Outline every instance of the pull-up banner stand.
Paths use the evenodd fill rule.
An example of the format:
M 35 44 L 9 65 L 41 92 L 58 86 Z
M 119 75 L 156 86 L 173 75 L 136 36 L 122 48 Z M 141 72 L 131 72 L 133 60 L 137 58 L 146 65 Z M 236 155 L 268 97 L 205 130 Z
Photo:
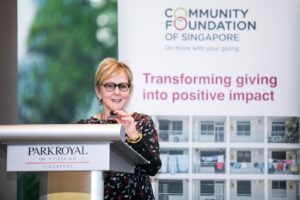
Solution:
M 148 164 L 148 162 L 133 149 L 124 142 L 125 134 L 123 126 L 115 124 L 113 125 L 87 125 L 74 124 L 70 125 L 10 125 L 0 126 L 0 142 L 7 145 L 7 171 L 11 172 L 28 171 L 40 172 L 40 200 L 84 199 L 88 200 L 103 199 L 103 171 L 109 170 L 133 173 L 135 164 Z

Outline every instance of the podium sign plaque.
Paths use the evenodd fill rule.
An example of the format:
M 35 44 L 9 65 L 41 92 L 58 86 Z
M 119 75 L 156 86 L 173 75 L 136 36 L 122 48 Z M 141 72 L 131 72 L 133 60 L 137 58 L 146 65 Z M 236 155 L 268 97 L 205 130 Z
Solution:
M 7 171 L 67 171 L 72 170 L 76 171 L 80 170 L 82 171 L 93 170 L 109 170 L 109 162 L 103 162 L 103 160 L 109 160 L 109 144 L 105 143 L 99 143 L 97 144 L 66 144 L 48 145 L 44 144 L 40 145 L 31 145 L 13 144 L 8 146 L 7 151 Z

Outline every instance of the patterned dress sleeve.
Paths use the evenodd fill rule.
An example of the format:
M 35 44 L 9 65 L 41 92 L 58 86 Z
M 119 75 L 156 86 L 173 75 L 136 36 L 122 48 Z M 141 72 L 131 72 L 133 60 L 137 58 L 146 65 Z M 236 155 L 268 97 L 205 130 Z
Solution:
M 135 118 L 137 130 L 143 135 L 142 139 L 138 143 L 132 144 L 128 144 L 130 145 L 147 160 L 150 161 L 150 165 L 140 165 L 141 169 L 147 174 L 153 176 L 158 172 L 161 166 L 161 162 L 159 154 L 160 154 L 160 149 L 158 139 L 158 135 L 153 121 L 149 116 L 140 114 L 137 114 L 133 117 Z

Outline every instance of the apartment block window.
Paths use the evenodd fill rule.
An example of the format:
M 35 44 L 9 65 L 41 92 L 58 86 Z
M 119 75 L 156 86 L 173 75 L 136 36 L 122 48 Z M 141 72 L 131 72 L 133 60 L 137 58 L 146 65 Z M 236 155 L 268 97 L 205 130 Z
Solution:
M 251 131 L 250 121 L 238 121 L 237 124 L 237 135 L 240 136 L 250 136 L 250 129 Z
M 286 197 L 287 193 L 287 186 L 286 181 L 272 181 L 272 196 L 275 197 Z
M 182 121 L 176 120 L 177 121 L 165 120 L 159 120 L 159 130 L 172 131 L 178 131 L 182 132 L 182 129 L 183 125 Z
M 183 155 L 183 150 L 161 150 L 160 154 L 163 155 Z
M 285 160 L 286 158 L 286 152 L 284 151 L 273 151 L 272 154 L 272 159 L 281 160 Z
M 183 122 L 181 121 L 173 121 L 171 126 L 173 131 L 177 132 L 174 134 L 177 135 L 175 134 L 180 135 L 181 135 L 183 130 Z
M 169 128 L 169 120 L 159 120 L 159 130 L 166 130 L 166 132 Z
M 169 141 L 169 139 L 173 141 L 172 139 L 177 138 L 175 139 L 179 140 L 179 138 L 183 137 L 183 122 L 178 120 L 159 120 L 159 136 L 161 141 Z
M 284 136 L 285 132 L 285 122 L 272 122 L 272 127 L 271 136 Z
M 159 120 L 159 139 L 162 141 L 168 141 L 169 139 L 168 131 L 169 129 L 169 121 L 167 120 Z
M 237 181 L 237 196 L 251 196 L 251 181 Z
M 162 149 L 160 153 L 160 157 L 162 162 L 162 166 L 160 170 L 161 173 L 169 173 L 173 174 L 178 173 L 188 173 L 189 169 L 189 163 L 188 150 L 186 149 L 178 150 L 174 150 Z
M 179 195 L 182 196 L 183 194 L 183 181 L 181 180 L 160 180 L 159 183 L 159 199 L 164 200 L 164 199 L 168 199 L 168 196 L 173 195 L 171 196 L 177 195 L 175 196 Z
M 251 161 L 251 151 L 237 151 L 237 162 L 246 162 L 250 163 Z
M 200 125 L 201 127 L 201 135 L 214 135 L 214 122 L 212 121 L 201 121 Z
M 204 180 L 200 182 L 200 190 L 201 196 L 213 196 L 215 192 L 214 189 L 215 191 L 214 185 L 214 181 L 206 180 L 204 182 Z
M 215 165 L 218 161 L 218 157 L 220 156 L 224 156 L 224 152 L 222 151 L 202 151 L 200 152 L 201 162 L 201 166 L 204 167 L 208 167 L 215 166 Z

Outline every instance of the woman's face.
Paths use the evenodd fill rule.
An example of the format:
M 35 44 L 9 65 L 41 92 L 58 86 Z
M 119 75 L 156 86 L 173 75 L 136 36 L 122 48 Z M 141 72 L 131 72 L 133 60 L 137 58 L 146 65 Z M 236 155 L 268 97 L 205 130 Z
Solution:
M 131 87 L 126 91 L 125 92 L 121 91 L 119 87 L 114 87 L 116 88 L 112 91 L 107 91 L 103 84 L 112 83 L 117 84 L 124 83 L 128 83 L 128 79 L 124 72 L 121 72 L 121 73 L 113 75 L 103 82 L 102 85 L 98 85 L 96 89 L 97 95 L 102 101 L 103 109 L 105 113 L 109 113 L 112 110 L 123 110 L 126 105 L 127 105 L 132 89 L 132 87 Z

